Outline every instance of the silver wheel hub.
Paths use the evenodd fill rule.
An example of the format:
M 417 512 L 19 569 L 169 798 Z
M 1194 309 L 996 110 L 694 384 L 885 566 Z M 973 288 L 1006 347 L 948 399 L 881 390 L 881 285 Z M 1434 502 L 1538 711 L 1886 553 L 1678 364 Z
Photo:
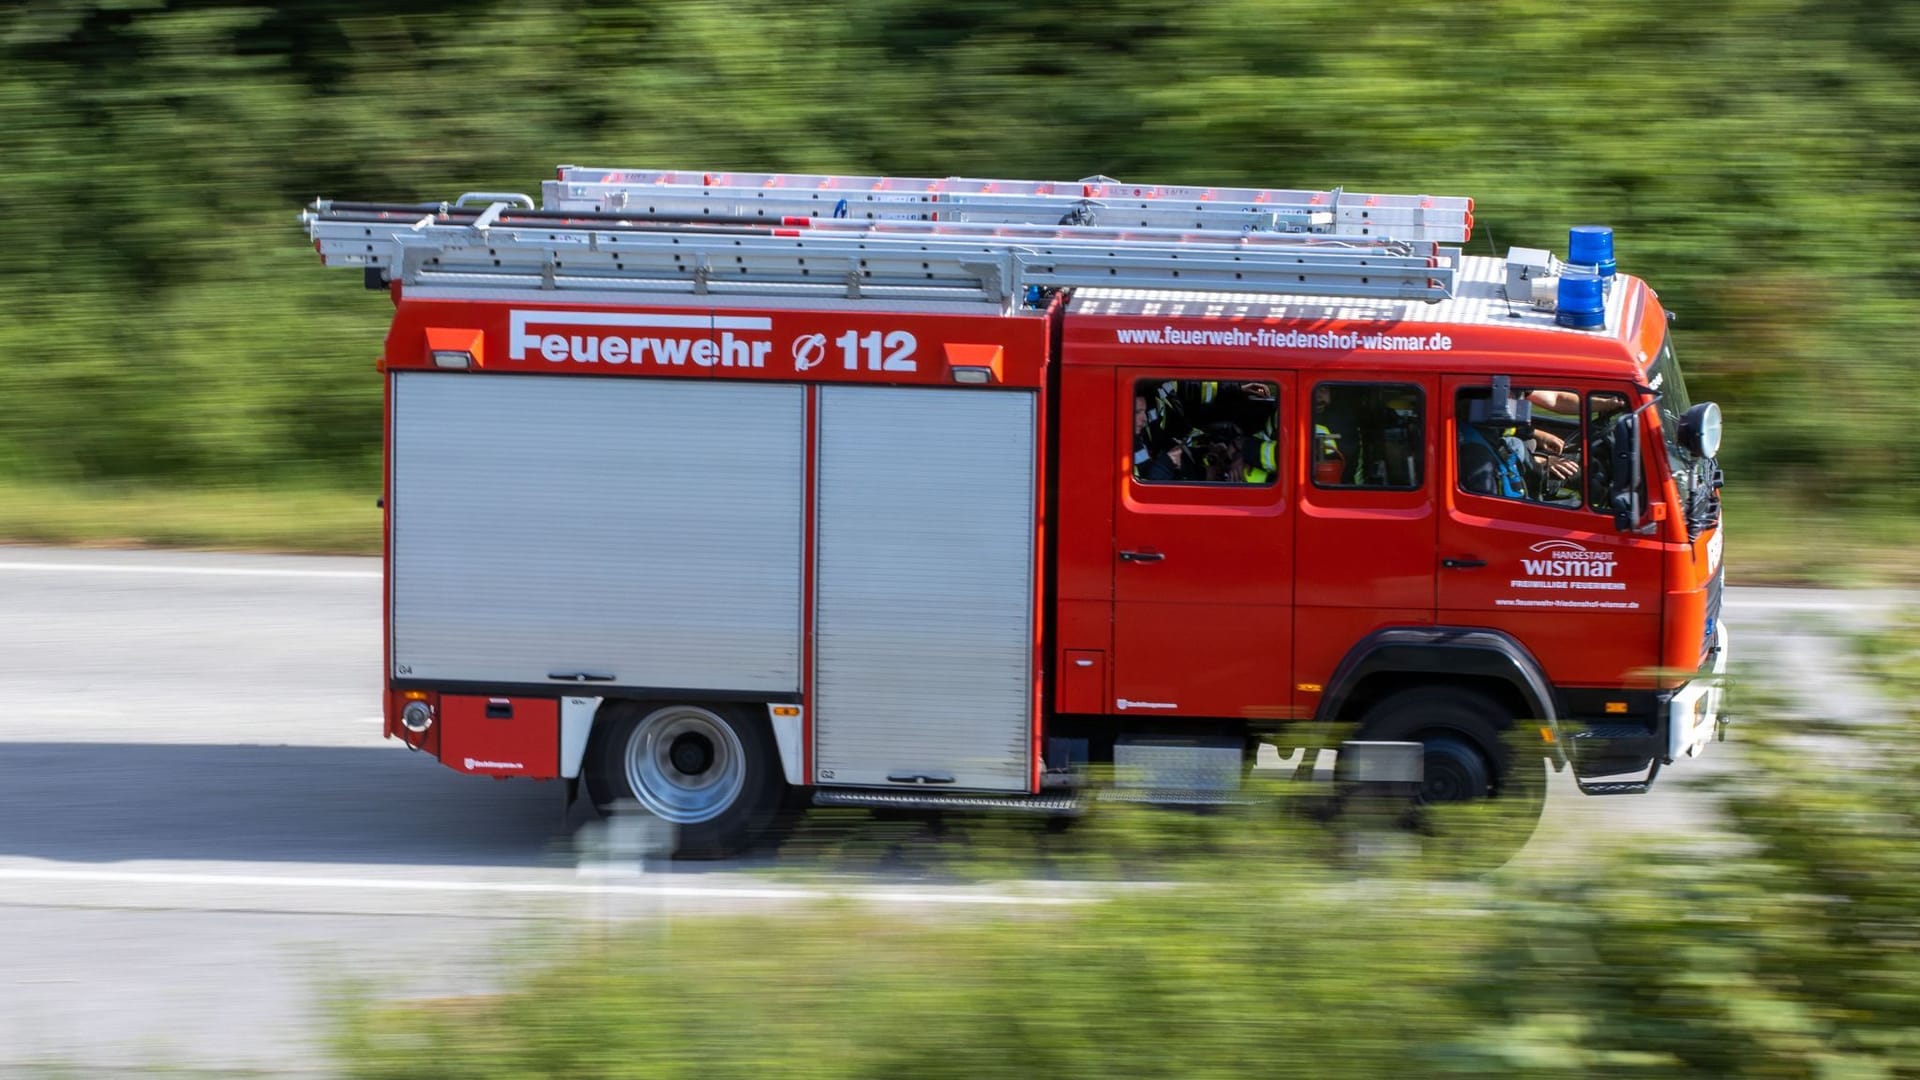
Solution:
M 734 804 L 745 785 L 745 750 L 731 726 L 709 710 L 690 706 L 673 706 L 654 711 L 639 722 L 627 740 L 623 766 L 629 790 L 644 808 L 660 818 L 679 824 L 694 824 L 714 819 Z

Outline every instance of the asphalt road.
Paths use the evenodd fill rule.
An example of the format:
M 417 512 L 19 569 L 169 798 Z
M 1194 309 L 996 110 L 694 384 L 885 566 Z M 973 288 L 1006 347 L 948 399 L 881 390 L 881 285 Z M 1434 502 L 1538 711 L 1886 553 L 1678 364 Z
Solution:
M 379 737 L 379 575 L 375 560 L 0 548 L 0 944 L 0 1070 L 52 1060 L 127 1071 L 163 1064 L 290 1071 L 317 1068 L 313 1042 L 332 987 L 364 979 L 386 992 L 437 996 L 485 989 L 502 941 L 533 949 L 596 921 L 796 903 L 831 892 L 879 903 L 945 910 L 1072 901 L 1067 886 L 943 887 L 901 877 L 798 885 L 757 865 L 699 867 L 603 860 L 606 830 L 564 820 L 560 784 L 486 781 L 460 776 Z M 1844 631 L 1873 619 L 1893 601 L 1883 595 L 1732 589 L 1726 606 L 1736 662 L 1753 661 L 1788 691 L 1822 690 L 1822 708 L 1869 715 L 1872 697 L 1845 673 Z M 1712 807 L 1685 782 L 1714 768 L 1711 758 L 1677 767 L 1645 798 L 1584 799 L 1559 786 L 1525 859 L 1552 857 L 1594 830 L 1695 831 L 1706 826 Z

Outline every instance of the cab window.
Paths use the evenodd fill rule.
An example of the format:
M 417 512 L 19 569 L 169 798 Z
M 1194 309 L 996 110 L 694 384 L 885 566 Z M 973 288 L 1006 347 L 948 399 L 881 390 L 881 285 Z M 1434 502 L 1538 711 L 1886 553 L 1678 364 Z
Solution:
M 1589 508 L 1600 513 L 1612 513 L 1610 493 L 1613 450 L 1619 421 L 1629 414 L 1629 402 L 1624 394 L 1596 391 L 1587 397 L 1587 426 L 1589 451 L 1587 457 L 1587 495 Z M 1645 475 L 1636 478 L 1641 504 L 1645 505 Z
M 1311 475 L 1316 486 L 1333 488 L 1414 489 L 1422 485 L 1424 444 L 1424 394 L 1418 385 L 1395 383 L 1329 383 L 1318 383 L 1313 390 L 1310 444 Z
M 1516 388 L 1517 396 L 1530 407 L 1530 422 L 1475 422 L 1476 414 L 1485 414 L 1490 397 L 1488 389 L 1462 389 L 1456 401 L 1456 461 L 1458 486 L 1463 492 L 1577 509 L 1584 506 L 1583 490 L 1589 476 L 1588 455 L 1583 452 L 1581 394 L 1568 388 Z
M 1198 484 L 1268 486 L 1277 482 L 1279 466 L 1277 445 L 1279 393 L 1276 383 L 1217 379 L 1138 380 L 1134 386 L 1133 480 L 1148 484 Z

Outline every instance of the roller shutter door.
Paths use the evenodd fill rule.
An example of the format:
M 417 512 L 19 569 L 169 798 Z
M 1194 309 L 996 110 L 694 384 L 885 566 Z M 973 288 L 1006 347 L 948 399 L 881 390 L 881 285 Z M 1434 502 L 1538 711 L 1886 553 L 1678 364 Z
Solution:
M 799 690 L 805 392 L 793 386 L 621 378 L 403 373 L 395 375 L 393 403 L 393 655 L 397 677 L 448 681 L 547 683 L 552 672 L 587 671 L 614 675 L 611 686 L 792 693 Z
M 829 387 L 821 389 L 818 446 L 815 723 L 818 777 L 823 783 L 889 786 L 889 775 L 951 775 L 945 789 L 1028 791 L 1033 714 L 1035 405 L 1032 393 L 913 388 Z

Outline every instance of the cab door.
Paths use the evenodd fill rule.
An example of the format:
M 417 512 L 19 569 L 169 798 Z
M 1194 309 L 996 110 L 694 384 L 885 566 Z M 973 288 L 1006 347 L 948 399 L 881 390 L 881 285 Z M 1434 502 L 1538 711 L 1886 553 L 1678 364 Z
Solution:
M 1431 625 L 1435 611 L 1435 539 L 1438 513 L 1436 491 L 1444 484 L 1433 475 L 1437 377 L 1401 371 L 1356 371 L 1303 375 L 1296 412 L 1304 433 L 1296 539 L 1295 704 L 1298 715 L 1313 716 L 1335 670 L 1354 645 L 1382 627 Z
M 1289 696 L 1293 593 L 1292 478 L 1286 450 L 1292 443 L 1287 415 L 1296 385 L 1291 374 L 1229 369 L 1173 372 L 1143 368 L 1121 369 L 1116 454 L 1120 459 L 1113 540 L 1114 649 L 1113 712 L 1198 717 L 1277 717 L 1285 714 Z
M 1619 686 L 1644 676 L 1659 660 L 1664 565 L 1659 537 L 1618 532 L 1606 507 L 1604 447 L 1610 420 L 1627 410 L 1632 400 L 1626 389 L 1559 379 L 1512 385 L 1531 405 L 1532 440 L 1527 429 L 1472 424 L 1471 403 L 1490 394 L 1489 376 L 1453 376 L 1445 379 L 1446 506 L 1439 533 L 1438 618 L 1445 625 L 1490 627 L 1510 633 L 1536 657 L 1556 686 Z M 1503 483 L 1498 468 L 1525 455 L 1518 475 Z M 1549 476 L 1557 462 L 1561 477 Z

